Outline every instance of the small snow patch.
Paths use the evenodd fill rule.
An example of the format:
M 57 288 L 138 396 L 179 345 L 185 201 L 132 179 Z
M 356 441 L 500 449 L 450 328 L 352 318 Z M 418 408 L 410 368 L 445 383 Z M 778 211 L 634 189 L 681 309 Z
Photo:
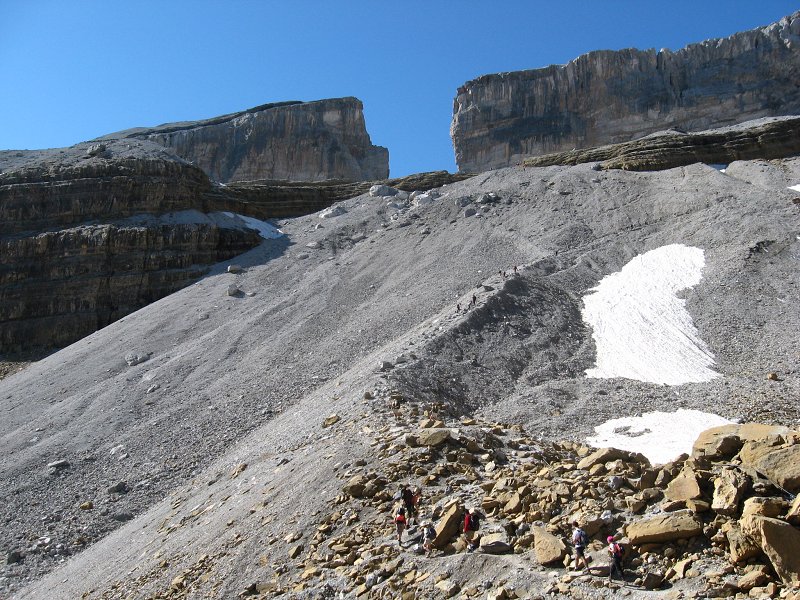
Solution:
M 245 226 L 258 232 L 261 237 L 265 239 L 276 239 L 283 236 L 283 232 L 271 224 L 252 217 L 229 212 L 222 213 L 236 221 L 240 221 Z
M 788 187 L 788 189 L 795 191 L 800 192 L 800 184 Z
M 583 319 L 592 329 L 597 351 L 596 367 L 585 371 L 588 378 L 608 378 L 621 377 L 654 383 L 670 385 L 709 381 L 719 375 L 711 369 L 715 357 L 700 338 L 686 307 L 686 301 L 675 294 L 700 282 L 704 259 L 703 250 L 673 243 L 634 258 L 617 273 L 606 276 L 584 299 Z
M 598 448 L 611 447 L 644 454 L 654 464 L 663 464 L 676 458 L 683 453 L 691 453 L 692 446 L 700 433 L 710 428 L 731 423 L 732 422 L 718 415 L 695 410 L 680 409 L 671 413 L 658 411 L 647 413 L 637 417 L 626 417 L 610 420 L 596 427 L 595 436 L 587 438 L 586 443 Z

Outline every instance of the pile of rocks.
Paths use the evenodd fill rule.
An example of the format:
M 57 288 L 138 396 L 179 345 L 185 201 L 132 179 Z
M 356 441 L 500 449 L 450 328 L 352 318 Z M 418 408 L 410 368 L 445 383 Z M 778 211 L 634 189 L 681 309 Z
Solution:
M 320 515 L 315 531 L 291 532 L 271 550 L 284 546 L 286 560 L 277 561 L 273 580 L 255 582 L 242 593 L 249 595 L 317 593 L 323 588 L 358 597 L 381 598 L 453 597 L 494 599 L 565 594 L 576 597 L 610 585 L 600 576 L 608 573 L 605 537 L 614 534 L 626 547 L 626 575 L 628 590 L 670 588 L 670 597 L 800 597 L 800 498 L 791 499 L 800 487 L 800 433 L 785 428 L 753 424 L 723 426 L 701 434 L 691 456 L 685 455 L 666 465 L 653 466 L 643 455 L 610 448 L 595 450 L 575 442 L 545 443 L 528 437 L 521 427 L 466 419 L 446 424 L 437 418 L 436 407 L 424 408 L 390 394 L 385 426 L 376 430 L 364 425 L 361 431 L 372 436 L 375 458 L 332 467 L 342 485 L 327 514 Z M 392 523 L 402 487 L 419 487 L 422 496 L 418 518 L 398 544 Z M 571 565 L 569 541 L 573 521 L 578 521 L 593 540 L 586 553 L 594 569 L 591 575 L 557 570 Z M 516 576 L 486 581 L 486 563 L 480 570 L 467 567 L 480 557 L 498 568 L 517 567 Z M 465 508 L 484 513 L 480 531 L 467 537 L 461 533 Z M 421 523 L 433 522 L 437 533 L 430 554 L 421 547 Z M 382 394 L 364 395 L 376 402 Z

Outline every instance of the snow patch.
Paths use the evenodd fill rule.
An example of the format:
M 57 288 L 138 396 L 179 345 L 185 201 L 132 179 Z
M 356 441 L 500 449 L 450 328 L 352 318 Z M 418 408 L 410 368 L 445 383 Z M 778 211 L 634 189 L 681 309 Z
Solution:
M 586 370 L 586 376 L 592 378 L 608 378 L 621 377 L 654 383 L 670 385 L 709 381 L 719 375 L 711 369 L 715 357 L 700 338 L 686 307 L 686 300 L 677 297 L 676 293 L 699 284 L 704 263 L 703 249 L 674 244 L 659 248 L 635 257 L 618 272 L 604 277 L 593 292 L 584 297 L 583 319 L 592 329 L 597 352 L 596 367 Z
M 654 464 L 663 464 L 673 460 L 683 453 L 690 453 L 695 440 L 701 432 L 713 427 L 728 424 L 732 422 L 718 415 L 695 410 L 680 409 L 675 412 L 649 412 L 637 417 L 626 417 L 610 420 L 596 427 L 595 436 L 587 438 L 586 443 L 598 448 L 611 447 L 643 454 Z
M 788 187 L 788 189 L 795 191 L 800 192 L 800 184 Z
M 276 239 L 282 237 L 284 232 L 267 222 L 251 217 L 230 212 L 223 212 L 224 215 L 242 223 L 246 227 L 257 231 L 260 236 L 265 239 Z

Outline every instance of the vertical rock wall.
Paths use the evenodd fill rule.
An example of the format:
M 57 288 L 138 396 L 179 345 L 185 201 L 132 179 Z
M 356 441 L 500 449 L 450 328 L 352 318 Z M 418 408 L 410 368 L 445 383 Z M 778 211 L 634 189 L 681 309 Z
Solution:
M 451 130 L 459 170 L 473 172 L 517 164 L 523 157 L 627 141 L 662 129 L 677 128 L 692 131 L 734 124 L 760 117 L 800 113 L 800 11 L 769 26 L 691 45 L 675 52 L 648 50 L 595 51 L 579 57 L 567 64 L 526 71 L 486 75 L 467 83 L 457 91 Z
M 226 182 L 265 179 L 297 181 L 320 181 L 328 179 L 340 179 L 352 181 L 386 179 L 389 173 L 388 149 L 372 145 L 366 129 L 362 104 L 357 98 L 339 98 L 304 103 L 296 102 L 266 105 L 242 112 L 203 121 L 168 124 L 150 129 L 131 130 L 108 136 L 134 137 L 158 143 L 204 170 L 214 181 Z

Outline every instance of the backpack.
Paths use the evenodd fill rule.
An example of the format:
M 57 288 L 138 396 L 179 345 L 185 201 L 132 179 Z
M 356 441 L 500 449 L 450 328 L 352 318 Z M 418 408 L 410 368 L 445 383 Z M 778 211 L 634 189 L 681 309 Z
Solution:
M 613 543 L 612 546 L 612 555 L 616 558 L 621 558 L 624 554 L 624 550 L 623 546 L 617 543 Z
M 480 523 L 480 518 L 477 513 L 470 513 L 468 518 L 469 520 L 469 530 L 474 531 L 478 531 Z
M 578 529 L 577 532 L 578 536 L 578 540 L 577 545 L 584 547 L 588 546 L 589 542 L 588 535 L 582 529 Z

